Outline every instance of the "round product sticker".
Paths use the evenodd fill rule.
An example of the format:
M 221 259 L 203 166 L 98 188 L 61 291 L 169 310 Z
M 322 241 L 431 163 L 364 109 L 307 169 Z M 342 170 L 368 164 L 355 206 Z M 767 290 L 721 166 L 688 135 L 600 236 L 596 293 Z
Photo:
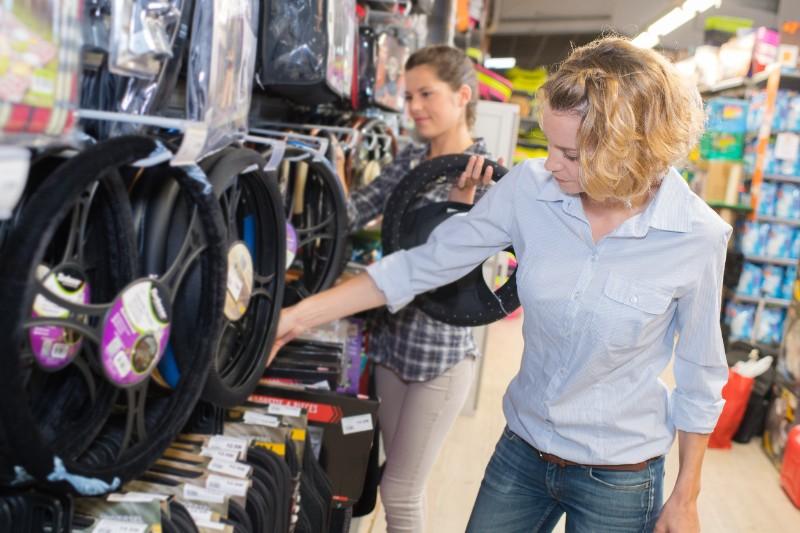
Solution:
M 287 242 L 286 251 L 287 255 L 286 262 L 286 268 L 288 269 L 293 263 L 297 253 L 298 243 L 297 233 L 295 229 L 291 223 L 287 222 L 286 225 L 286 232 Z
M 232 321 L 237 321 L 244 315 L 248 308 L 252 293 L 253 281 L 253 266 L 252 257 L 244 242 L 236 242 L 230 248 L 228 254 L 227 287 L 224 312 L 226 317 Z
M 43 370 L 50 371 L 60 370 L 69 364 L 79 352 L 84 338 L 74 330 L 58 326 L 39 325 L 30 329 L 28 334 L 32 352 L 37 363 Z M 77 267 L 63 264 L 52 271 L 43 265 L 39 265 L 35 273 L 38 279 L 43 281 L 44 286 L 51 292 L 70 302 L 87 304 L 90 300 L 90 293 L 85 274 Z M 54 303 L 40 293 L 34 299 L 32 317 L 68 318 L 71 314 L 68 310 Z
M 171 311 L 169 293 L 164 287 L 152 280 L 141 280 L 135 282 L 123 291 L 114 302 L 105 319 L 102 338 L 101 362 L 107 377 L 112 383 L 121 386 L 130 386 L 138 384 L 148 377 L 160 360 L 167 346 L 169 336 Z

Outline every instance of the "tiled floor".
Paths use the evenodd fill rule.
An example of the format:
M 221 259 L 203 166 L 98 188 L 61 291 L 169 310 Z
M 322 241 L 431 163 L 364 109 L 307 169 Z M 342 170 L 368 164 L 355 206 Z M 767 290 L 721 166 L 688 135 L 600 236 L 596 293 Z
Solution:
M 451 432 L 432 474 L 427 494 L 428 522 L 427 533 L 454 533 L 463 532 L 486 465 L 504 424 L 501 408 L 501 399 L 507 385 L 518 369 L 521 355 L 521 318 L 499 322 L 491 326 L 477 412 L 472 416 L 460 416 Z M 767 459 L 756 441 L 748 445 L 735 445 L 731 451 L 709 450 L 704 467 L 703 489 L 699 504 L 703 533 L 747 533 L 800 532 L 800 511 L 794 507 L 779 487 L 777 471 Z M 386 533 L 386 525 L 379 503 L 373 514 L 360 520 L 354 529 L 358 533 Z M 668 458 L 665 491 L 670 489 L 677 473 L 677 445 Z M 555 530 L 563 531 L 563 522 Z M 665 382 L 672 376 L 665 376 Z

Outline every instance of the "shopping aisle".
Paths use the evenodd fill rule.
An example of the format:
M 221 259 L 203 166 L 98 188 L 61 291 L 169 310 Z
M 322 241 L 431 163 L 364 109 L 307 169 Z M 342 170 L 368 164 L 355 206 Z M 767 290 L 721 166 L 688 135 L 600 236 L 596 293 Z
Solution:
M 478 407 L 474 416 L 459 417 L 434 468 L 428 491 L 428 533 L 456 533 L 463 532 L 487 462 L 504 425 L 501 407 L 502 396 L 508 383 L 517 371 L 521 361 L 521 318 L 497 322 L 491 326 Z M 731 451 L 709 450 L 705 463 L 700 508 L 702 532 L 707 533 L 762 533 L 800 531 L 800 511 L 794 508 L 779 486 L 777 471 L 768 460 L 756 441 L 746 445 L 735 445 Z M 385 519 L 379 503 L 375 513 L 361 521 L 358 533 L 386 533 Z M 667 461 L 666 491 L 673 486 L 678 467 L 678 454 L 676 445 Z M 671 371 L 666 371 L 664 381 L 672 383 Z M 563 521 L 555 531 L 564 531 Z

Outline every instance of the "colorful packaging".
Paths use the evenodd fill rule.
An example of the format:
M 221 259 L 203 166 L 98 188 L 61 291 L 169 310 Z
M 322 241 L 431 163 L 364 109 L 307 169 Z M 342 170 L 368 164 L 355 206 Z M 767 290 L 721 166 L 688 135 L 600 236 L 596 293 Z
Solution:
M 800 259 L 800 229 L 796 229 L 793 235 L 793 239 L 790 251 L 790 258 L 795 259 Z
M 756 310 L 756 306 L 751 304 L 739 304 L 730 302 L 726 309 L 726 319 L 730 324 L 732 340 L 748 340 L 752 338 L 754 318 Z
M 794 231 L 791 227 L 781 224 L 770 224 L 766 244 L 764 251 L 765 256 L 773 258 L 790 258 L 794 239 Z
M 708 131 L 732 133 L 743 133 L 747 130 L 748 114 L 748 100 L 719 97 L 710 99 L 706 102 L 706 107 L 708 118 L 706 129 Z
M 795 94 L 795 95 L 791 97 L 788 107 L 788 111 L 783 121 L 783 130 L 798 132 L 800 132 L 800 95 Z
M 745 222 L 741 237 L 741 250 L 745 255 L 754 256 L 761 256 L 764 252 L 767 234 L 769 230 L 769 225 L 756 222 Z
M 792 299 L 793 295 L 794 283 L 797 276 L 797 266 L 794 265 L 786 267 L 782 284 L 781 293 L 781 298 L 786 299 Z
M 780 344 L 783 334 L 783 324 L 785 317 L 785 310 L 780 308 L 767 307 L 762 311 L 756 333 L 756 341 L 763 344 Z
M 746 262 L 743 267 L 736 290 L 737 294 L 748 296 L 759 297 L 763 281 L 763 272 L 761 267 L 752 263 Z
M 765 265 L 762 270 L 763 278 L 761 286 L 761 293 L 766 296 L 772 298 L 780 298 L 782 294 L 782 286 L 785 272 L 783 267 L 775 265 Z
M 763 216 L 775 216 L 776 204 L 779 193 L 779 187 L 777 183 L 772 181 L 764 181 L 761 186 L 760 193 L 761 191 L 761 197 L 759 201 L 758 210 L 757 214 Z
M 778 187 L 775 205 L 775 216 L 782 218 L 793 219 L 795 220 L 800 219 L 800 186 L 788 183 L 783 183 Z M 762 190 L 763 192 L 763 183 Z

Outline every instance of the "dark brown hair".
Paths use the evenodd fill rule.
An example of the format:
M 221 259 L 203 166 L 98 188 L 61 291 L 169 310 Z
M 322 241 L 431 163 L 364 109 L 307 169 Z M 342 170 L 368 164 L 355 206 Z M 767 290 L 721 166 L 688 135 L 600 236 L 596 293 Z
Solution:
M 445 45 L 434 45 L 419 49 L 410 56 L 406 62 L 405 67 L 406 71 L 421 66 L 429 66 L 434 70 L 438 78 L 449 85 L 453 91 L 458 91 L 462 85 L 467 85 L 472 90 L 472 96 L 466 107 L 466 122 L 469 127 L 473 127 L 476 117 L 476 108 L 478 97 L 477 78 L 472 61 L 459 49 Z

